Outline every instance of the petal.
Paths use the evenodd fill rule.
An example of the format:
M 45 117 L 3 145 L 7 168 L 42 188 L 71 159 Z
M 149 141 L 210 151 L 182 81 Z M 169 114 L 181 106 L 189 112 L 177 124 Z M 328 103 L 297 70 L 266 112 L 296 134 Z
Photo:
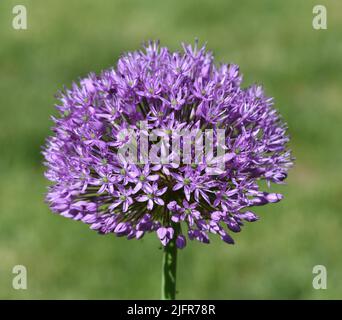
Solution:
M 123 204 L 123 212 L 127 212 L 129 205 L 127 201 L 124 201 Z
M 215 199 L 213 203 L 213 206 L 216 207 L 219 205 L 220 201 L 220 199 Z
M 140 182 L 138 182 L 134 188 L 133 190 L 133 194 L 134 194 L 141 190 L 142 186 L 142 183 Z
M 162 245 L 165 246 L 167 245 L 170 240 L 166 237 L 162 240 L 161 241 Z
M 189 209 L 189 203 L 185 200 L 183 200 L 182 205 L 183 203 L 183 207 L 187 209 L 188 207 Z
M 115 233 L 118 235 L 123 235 L 128 231 L 128 227 L 127 223 L 121 222 L 115 227 L 114 232 Z
M 145 164 L 143 171 L 144 176 L 145 175 L 148 175 L 149 171 L 150 173 L 149 164 Z
M 164 199 L 158 198 L 154 198 L 154 202 L 159 205 L 163 206 L 165 204 L 163 200 Z
M 151 175 L 147 177 L 147 180 L 150 181 L 157 181 L 159 179 L 159 175 Z
M 162 170 L 165 175 L 169 176 L 170 174 L 170 173 L 169 169 L 165 166 L 164 165 Z
M 175 184 L 172 190 L 175 191 L 181 189 L 183 187 L 183 183 L 178 183 L 176 184 Z
M 122 203 L 121 201 L 117 201 L 115 202 L 109 206 L 109 210 L 110 210 L 114 209 Z
M 266 195 L 266 199 L 271 203 L 275 203 L 280 201 L 283 197 L 282 194 L 274 193 L 270 193 Z
M 153 188 L 152 187 L 149 183 L 145 183 L 143 186 L 143 190 L 147 193 L 151 193 L 153 192 Z
M 152 210 L 153 208 L 153 202 L 150 198 L 148 201 L 147 208 L 148 210 Z
M 167 206 L 167 208 L 171 211 L 176 211 L 180 208 L 179 207 L 176 201 L 172 200 L 174 201 L 169 202 Z
M 160 240 L 164 239 L 167 233 L 167 229 L 164 227 L 160 227 L 159 229 L 158 227 L 157 234 Z
M 179 181 L 183 181 L 183 177 L 180 175 L 176 173 L 173 173 L 172 175 L 175 179 Z
M 143 231 L 139 231 L 141 230 L 137 231 L 135 237 L 136 235 L 136 239 L 141 239 L 143 237 L 145 232 Z
M 189 200 L 190 202 L 190 188 L 187 186 L 185 186 L 184 189 L 185 196 L 188 202 Z
M 176 240 L 176 244 L 177 248 L 182 249 L 186 246 L 186 237 L 185 239 L 184 235 L 178 235 L 177 239 Z
M 166 130 L 160 129 L 154 129 L 153 132 L 156 136 L 163 137 L 167 136 Z
M 98 193 L 103 193 L 105 191 L 106 187 L 107 186 L 103 184 L 97 192 Z
M 254 213 L 250 211 L 246 211 L 246 212 L 236 214 L 237 217 L 241 219 L 245 220 L 249 222 L 253 222 L 259 219 L 259 217 Z
M 133 199 L 131 197 L 127 197 L 126 202 L 127 200 L 128 205 L 134 204 L 132 203 L 134 202 Z
M 211 215 L 211 219 L 214 221 L 220 221 L 221 219 L 221 212 L 219 211 L 214 211 L 216 212 L 212 212 Z
M 167 236 L 166 234 L 167 238 L 172 239 L 174 235 L 174 229 L 172 227 L 168 227 L 167 230 Z
M 171 220 L 174 222 L 178 223 L 180 220 L 180 215 L 179 214 L 175 214 L 171 216 Z
M 147 195 L 143 195 L 138 197 L 135 199 L 139 202 L 144 202 L 149 200 L 149 197 Z
M 200 190 L 200 193 L 206 202 L 210 205 L 210 203 L 211 205 L 210 200 L 208 196 L 204 191 Z
M 166 191 L 167 191 L 168 187 L 165 187 L 161 189 L 156 192 L 156 195 L 159 196 L 163 195 Z
M 151 168 L 153 172 L 154 171 L 159 171 L 162 167 L 162 165 L 158 164 L 156 165 L 155 165 Z
M 233 218 L 229 218 L 229 219 L 226 224 L 227 224 L 227 226 L 231 231 L 236 232 L 240 232 L 241 230 L 240 226 L 239 225 Z
M 229 244 L 233 244 L 235 243 L 233 239 L 226 233 L 222 235 L 221 234 L 221 239 L 225 242 Z

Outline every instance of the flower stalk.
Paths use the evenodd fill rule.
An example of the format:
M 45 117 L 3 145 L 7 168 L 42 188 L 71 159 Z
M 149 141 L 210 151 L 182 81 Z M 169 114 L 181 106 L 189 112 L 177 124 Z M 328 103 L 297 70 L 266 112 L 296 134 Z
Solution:
M 177 235 L 179 232 L 175 227 L 175 232 L 174 236 L 167 244 L 164 248 L 163 256 L 162 269 L 162 279 L 161 296 L 162 300 L 175 300 L 176 296 L 176 284 L 177 262 L 177 248 L 176 241 Z

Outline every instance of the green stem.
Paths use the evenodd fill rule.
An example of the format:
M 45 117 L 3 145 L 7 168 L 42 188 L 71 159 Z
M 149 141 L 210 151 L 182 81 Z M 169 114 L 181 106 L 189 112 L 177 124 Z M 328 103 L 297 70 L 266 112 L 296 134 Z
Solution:
M 174 236 L 164 248 L 162 268 L 162 287 L 161 294 L 162 300 L 174 300 L 176 295 L 176 277 L 177 255 L 177 251 L 176 240 L 178 233 L 178 229 L 173 225 L 175 231 Z

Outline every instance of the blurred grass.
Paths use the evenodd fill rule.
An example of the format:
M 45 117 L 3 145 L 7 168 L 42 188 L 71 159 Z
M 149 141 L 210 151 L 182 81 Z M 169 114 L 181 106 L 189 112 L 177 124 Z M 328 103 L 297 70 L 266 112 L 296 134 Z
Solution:
M 328 9 L 328 31 L 315 31 L 312 27 L 312 9 L 316 1 L 252 1 L 143 1 L 66 1 L 20 0 L 28 9 L 28 31 L 12 30 L 12 8 L 18 2 L 5 0 L 0 2 L 0 148 L 0 298 L 64 298 L 126 299 L 135 298 L 159 298 L 160 288 L 161 254 L 155 235 L 149 235 L 141 241 L 129 241 L 111 236 L 102 237 L 88 230 L 87 226 L 52 214 L 43 201 L 47 183 L 43 176 L 41 148 L 52 124 L 48 117 L 54 113 L 54 95 L 59 89 L 91 71 L 98 72 L 114 64 L 120 53 L 138 48 L 142 42 L 151 39 L 160 39 L 162 44 L 178 50 L 181 41 L 193 42 L 196 36 L 214 52 L 217 60 L 238 63 L 244 75 L 245 85 L 257 82 L 264 85 L 268 94 L 275 97 L 276 105 L 288 123 L 292 140 L 291 145 L 297 160 L 288 180 L 288 185 L 274 188 L 285 194 L 285 199 L 279 204 L 257 209 L 262 221 L 248 225 L 235 237 L 237 244 L 231 247 L 215 240 L 208 246 L 193 242 L 179 254 L 178 284 L 179 298 L 236 299 L 291 299 L 342 298 L 341 214 L 342 180 L 341 160 L 342 80 L 342 1 L 320 1 Z M 22 264 L 28 268 L 28 291 L 12 290 L 12 266 Z M 312 267 L 318 264 L 326 265 L 328 272 L 328 290 L 312 289 Z

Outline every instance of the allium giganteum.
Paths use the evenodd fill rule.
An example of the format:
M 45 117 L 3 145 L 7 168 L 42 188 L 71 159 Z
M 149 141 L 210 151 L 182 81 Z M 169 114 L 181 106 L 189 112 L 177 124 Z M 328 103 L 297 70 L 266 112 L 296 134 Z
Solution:
M 99 75 L 91 74 L 59 95 L 60 104 L 56 105 L 61 117 L 55 118 L 54 135 L 48 139 L 44 152 L 47 168 L 46 177 L 53 182 L 48 191 L 47 199 L 53 211 L 71 219 L 82 221 L 101 234 L 113 233 L 119 236 L 139 239 L 149 232 L 155 232 L 164 246 L 173 238 L 178 248 L 184 248 L 188 239 L 209 243 L 209 233 L 215 234 L 227 243 L 234 244 L 230 232 L 239 232 L 245 221 L 250 222 L 258 219 L 251 207 L 277 202 L 282 199 L 282 195 L 261 189 L 260 181 L 279 184 L 283 182 L 291 165 L 291 156 L 287 148 L 288 138 L 285 125 L 272 105 L 272 98 L 266 97 L 261 86 L 241 87 L 242 77 L 236 64 L 215 65 L 212 54 L 204 49 L 183 45 L 183 52 L 172 52 L 156 43 L 149 43 L 142 51 L 130 52 L 120 58 L 115 68 L 104 71 Z

